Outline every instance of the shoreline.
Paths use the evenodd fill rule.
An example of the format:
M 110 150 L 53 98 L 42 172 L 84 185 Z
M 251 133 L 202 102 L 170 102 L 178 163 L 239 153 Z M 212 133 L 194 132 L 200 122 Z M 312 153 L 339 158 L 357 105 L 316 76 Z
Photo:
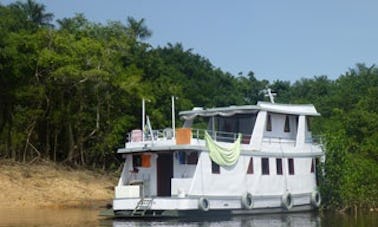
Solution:
M 35 164 L 25 164 L 9 160 L 0 160 L 0 206 L 10 208 L 101 208 L 105 208 L 112 202 L 113 194 L 113 189 L 117 182 L 118 178 L 105 173 L 83 169 L 74 169 L 56 164 L 51 162 L 41 161 Z
M 84 208 L 95 209 L 102 208 L 106 209 L 111 205 L 114 194 L 114 187 L 118 182 L 118 175 L 114 174 L 113 175 L 99 171 L 84 169 L 76 169 L 43 160 L 33 164 L 25 164 L 7 159 L 0 159 L 0 207 L 5 208 L 51 208 L 55 209 L 70 208 Z M 378 213 L 378 207 L 369 207 L 349 206 L 342 209 L 322 208 L 321 211 L 340 213 L 356 213 L 359 211 L 371 213 Z

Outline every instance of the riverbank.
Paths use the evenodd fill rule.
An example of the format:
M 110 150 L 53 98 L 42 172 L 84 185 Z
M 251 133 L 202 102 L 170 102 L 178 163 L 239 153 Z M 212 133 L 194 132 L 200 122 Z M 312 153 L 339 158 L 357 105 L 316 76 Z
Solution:
M 82 169 L 78 170 L 62 166 L 49 162 L 41 162 L 29 165 L 7 160 L 0 160 L 0 207 L 15 208 L 71 208 L 104 207 L 111 202 L 114 193 L 113 188 L 117 181 L 117 177 L 103 173 Z

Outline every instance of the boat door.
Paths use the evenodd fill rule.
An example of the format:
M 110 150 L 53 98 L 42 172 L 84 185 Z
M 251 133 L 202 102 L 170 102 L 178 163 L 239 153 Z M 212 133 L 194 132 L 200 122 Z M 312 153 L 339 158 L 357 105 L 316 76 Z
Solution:
M 160 153 L 159 155 L 158 153 L 157 164 L 157 195 L 160 196 L 171 196 L 171 180 L 173 177 L 173 154 L 171 153 Z

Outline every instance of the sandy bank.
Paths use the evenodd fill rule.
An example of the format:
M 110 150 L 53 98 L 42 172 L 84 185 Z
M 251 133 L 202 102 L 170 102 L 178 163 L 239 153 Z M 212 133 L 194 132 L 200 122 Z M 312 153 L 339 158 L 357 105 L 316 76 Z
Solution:
M 30 165 L 25 165 L 7 160 L 0 160 L 0 206 L 12 208 L 23 207 L 55 207 L 59 208 L 64 207 L 94 207 L 105 206 L 110 203 L 113 196 L 113 188 L 117 181 L 117 177 L 86 170 L 75 170 L 57 165 L 53 163 L 46 162 Z

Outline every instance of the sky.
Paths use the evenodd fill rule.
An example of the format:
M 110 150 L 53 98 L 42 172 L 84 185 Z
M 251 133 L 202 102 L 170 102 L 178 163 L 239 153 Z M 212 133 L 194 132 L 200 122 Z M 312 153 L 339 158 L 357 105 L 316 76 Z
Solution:
M 249 71 L 253 71 L 257 79 L 294 81 L 304 78 L 312 78 L 316 76 L 325 75 L 333 79 L 355 67 L 356 63 L 364 63 L 368 66 L 378 63 L 378 0 L 318 0 L 314 1 L 296 0 L 240 0 L 236 1 L 226 0 L 122 0 L 36 0 L 46 6 L 47 12 L 52 12 L 56 19 L 73 16 L 77 13 L 82 13 L 91 21 L 105 24 L 109 21 L 120 21 L 126 24 L 128 15 L 138 19 L 144 18 L 147 26 L 153 33 L 152 37 L 147 40 L 153 47 L 164 46 L 168 43 L 181 43 L 185 50 L 189 49 L 206 58 L 217 68 L 235 75 L 242 74 L 247 75 Z M 0 0 L 5 5 L 15 1 L 8 1 Z

